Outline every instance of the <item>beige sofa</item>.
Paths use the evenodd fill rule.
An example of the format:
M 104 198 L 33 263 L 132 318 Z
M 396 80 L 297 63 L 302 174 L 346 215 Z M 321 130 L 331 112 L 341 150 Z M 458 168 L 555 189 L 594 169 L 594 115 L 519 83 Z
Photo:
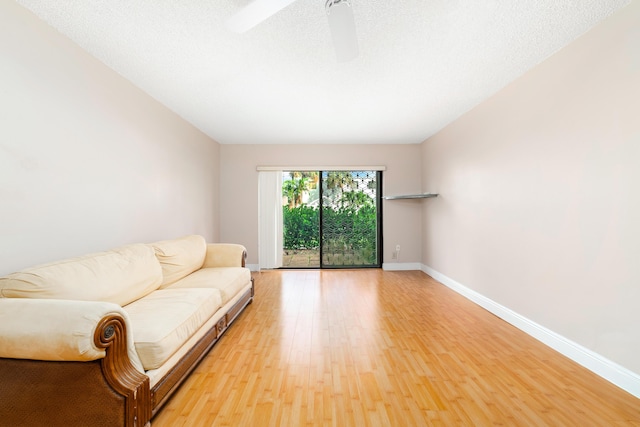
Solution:
M 34 267 L 0 278 L 0 424 L 16 426 L 58 425 L 71 426 L 148 426 L 152 417 L 241 312 L 253 299 L 253 280 L 245 264 L 246 253 L 244 246 L 229 244 L 207 244 L 202 236 L 187 236 L 182 238 L 149 244 L 134 244 L 103 252 Z

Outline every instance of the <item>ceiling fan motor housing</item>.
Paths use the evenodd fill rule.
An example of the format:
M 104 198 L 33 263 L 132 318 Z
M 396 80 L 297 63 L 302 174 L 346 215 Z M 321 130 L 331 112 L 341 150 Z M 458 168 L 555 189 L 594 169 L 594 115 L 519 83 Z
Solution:
M 328 15 L 330 13 L 330 9 L 331 7 L 339 4 L 343 4 L 347 6 L 351 7 L 351 3 L 350 0 L 327 0 L 325 3 L 325 9 Z

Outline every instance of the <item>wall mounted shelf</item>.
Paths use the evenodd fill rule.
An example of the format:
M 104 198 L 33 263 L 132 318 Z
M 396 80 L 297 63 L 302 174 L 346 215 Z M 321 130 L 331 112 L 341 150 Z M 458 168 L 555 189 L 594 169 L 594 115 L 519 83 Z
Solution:
M 410 199 L 421 199 L 437 197 L 439 195 L 436 193 L 424 193 L 420 194 L 412 194 L 404 195 L 386 196 L 381 197 L 386 200 Z

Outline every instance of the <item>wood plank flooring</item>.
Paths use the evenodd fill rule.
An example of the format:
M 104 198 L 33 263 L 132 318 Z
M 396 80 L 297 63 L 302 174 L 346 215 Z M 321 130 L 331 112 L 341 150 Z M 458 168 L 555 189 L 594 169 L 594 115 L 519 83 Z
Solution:
M 602 426 L 640 426 L 640 400 L 595 375 L 418 271 L 393 272 L 376 269 L 358 270 L 303 270 L 254 273 L 256 284 L 255 300 L 227 332 L 152 422 L 152 427 L 181 426 Z

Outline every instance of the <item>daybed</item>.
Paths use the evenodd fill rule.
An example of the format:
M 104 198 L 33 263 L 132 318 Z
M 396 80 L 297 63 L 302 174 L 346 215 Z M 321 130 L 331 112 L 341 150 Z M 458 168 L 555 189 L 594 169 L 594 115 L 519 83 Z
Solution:
M 0 425 L 23 426 L 149 426 L 153 416 L 253 298 L 253 280 L 245 264 L 246 252 L 244 246 L 229 244 L 207 244 L 202 236 L 188 236 L 150 244 L 134 244 L 103 252 L 34 267 L 0 278 Z

